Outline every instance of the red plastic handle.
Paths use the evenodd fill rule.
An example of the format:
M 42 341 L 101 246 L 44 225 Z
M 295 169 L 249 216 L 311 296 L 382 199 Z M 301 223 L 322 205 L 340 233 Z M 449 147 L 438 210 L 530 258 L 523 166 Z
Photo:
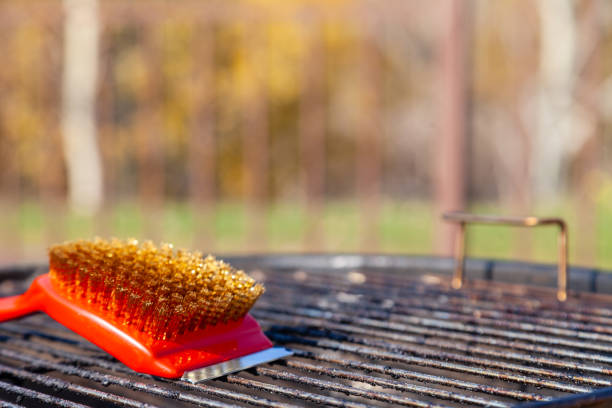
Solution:
M 22 295 L 3 298 L 0 298 L 0 322 L 17 318 L 42 310 L 42 302 L 44 295 L 41 291 L 39 285 L 32 285 L 28 291 Z

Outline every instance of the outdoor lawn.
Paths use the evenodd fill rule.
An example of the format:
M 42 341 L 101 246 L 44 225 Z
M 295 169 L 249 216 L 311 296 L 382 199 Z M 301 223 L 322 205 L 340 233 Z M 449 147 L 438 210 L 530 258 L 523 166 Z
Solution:
M 127 202 L 117 205 L 96 218 L 80 216 L 66 211 L 46 211 L 34 202 L 26 203 L 18 207 L 4 206 L 1 215 L 2 263 L 44 259 L 46 246 L 54 241 L 90 237 L 97 235 L 168 241 L 182 247 L 217 253 L 326 251 L 333 252 L 375 252 L 417 254 L 431 254 L 435 252 L 433 242 L 435 214 L 428 203 L 416 201 L 398 202 L 388 201 L 382 204 L 378 218 L 378 236 L 373 239 L 374 246 L 365 247 L 360 238 L 361 208 L 354 202 L 327 202 L 323 209 L 321 238 L 314 245 L 305 243 L 305 233 L 308 220 L 302 206 L 297 203 L 283 202 L 270 205 L 264 213 L 264 235 L 255 242 L 248 241 L 248 213 L 243 205 L 237 202 L 223 202 L 216 205 L 207 216 L 197 213 L 191 206 L 181 203 L 165 203 L 162 209 L 154 213 L 142 211 L 137 204 Z M 530 230 L 495 226 L 471 226 L 468 231 L 468 249 L 470 256 L 527 260 L 539 262 L 555 262 L 557 254 L 556 239 L 557 230 L 553 227 L 543 227 Z M 605 245 L 612 240 L 612 200 L 607 200 L 605 191 L 595 209 L 595 228 L 589 229 L 589 225 L 578 225 L 578 204 L 567 201 L 557 206 L 540 206 L 535 215 L 560 216 L 568 220 L 570 236 L 570 261 L 575 264 L 612 269 L 612 250 Z M 485 214 L 512 214 L 510 210 L 489 204 L 472 205 L 470 211 Z

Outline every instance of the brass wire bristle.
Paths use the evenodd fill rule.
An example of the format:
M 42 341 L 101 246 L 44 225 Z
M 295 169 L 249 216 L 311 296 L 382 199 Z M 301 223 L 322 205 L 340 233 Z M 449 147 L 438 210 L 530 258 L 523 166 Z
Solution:
M 188 332 L 199 330 L 211 325 L 237 320 L 245 316 L 254 303 L 264 291 L 264 287 L 242 272 L 211 256 L 203 258 L 201 253 L 175 249 L 169 243 L 157 246 L 148 241 L 140 244 L 135 240 L 110 240 L 96 239 L 92 241 L 83 240 L 68 242 L 53 246 L 49 250 L 50 276 L 54 287 L 67 298 L 86 307 L 116 324 L 123 324 L 147 334 L 154 340 L 169 340 Z

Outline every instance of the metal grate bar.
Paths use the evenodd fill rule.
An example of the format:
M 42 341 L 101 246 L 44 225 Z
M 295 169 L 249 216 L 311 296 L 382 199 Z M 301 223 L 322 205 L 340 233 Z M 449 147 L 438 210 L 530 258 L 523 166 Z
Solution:
M 103 376 L 104 382 L 117 383 L 116 378 L 103 374 L 91 372 L 85 370 L 79 369 L 79 376 L 96 380 L 96 376 Z M 95 363 L 95 359 L 87 358 L 79 356 L 75 356 L 53 350 L 54 354 L 58 354 L 64 357 L 69 357 L 73 362 L 78 361 L 78 362 Z M 49 363 L 51 364 L 43 364 L 49 369 L 54 369 L 67 374 L 74 374 L 75 369 L 59 364 Z M 396 402 L 400 401 L 408 401 L 407 399 L 403 399 L 390 395 L 391 400 Z M 221 395 L 217 392 L 215 393 L 217 396 L 232 396 L 230 391 L 227 391 Z M 36 362 L 37 360 L 33 358 L 21 358 L 22 361 Z M 210 387 L 192 386 L 195 388 L 201 389 L 212 388 Z M 35 347 L 40 351 L 46 351 L 44 347 Z M 269 406 L 287 406 L 287 404 L 275 404 Z M 252 402 L 258 400 L 254 398 L 244 402 Z M 7 353 L 3 350 L 0 355 L 7 356 Z M 134 384 L 138 390 L 139 389 L 138 384 Z M 179 399 L 188 400 L 188 398 L 179 398 Z M 126 369 L 122 371 L 126 371 L 129 372 L 130 370 Z M 384 397 L 384 393 L 379 394 Z M 106 366 L 110 367 L 107 362 Z M 119 367 L 111 367 L 115 369 Z M 17 340 L 15 343 L 19 343 Z M 120 367 L 120 364 L 116 365 Z M 430 406 L 429 404 L 424 406 Z
M 88 357 L 57 349 L 36 343 L 15 339 L 10 339 L 7 344 L 14 344 L 20 346 L 27 347 L 32 350 L 48 353 L 69 360 L 66 362 L 73 363 L 86 364 L 140 376 L 149 377 L 149 376 L 136 373 L 120 363 L 112 363 L 101 359 Z M 171 383 L 180 385 L 182 388 L 194 391 L 203 391 L 211 395 L 218 397 L 225 398 L 260 406 L 284 408 L 282 407 L 293 407 L 294 405 L 287 404 L 236 392 L 218 388 L 203 384 L 199 384 L 195 385 L 184 382 L 177 382 L 169 380 Z M 308 393 L 309 400 L 314 400 L 316 394 Z M 321 401 L 325 400 L 321 395 Z M 288 395 L 294 398 L 295 395 Z M 345 401 L 339 405 L 345 404 Z M 106 355 L 102 352 L 101 355 Z
M 336 320 L 342 319 L 351 321 L 362 326 L 368 326 L 399 331 L 408 331 L 417 327 L 425 327 L 480 335 L 501 337 L 511 339 L 517 339 L 549 345 L 570 347 L 582 350 L 586 349 L 598 352 L 608 352 L 612 345 L 573 340 L 530 333 L 497 329 L 470 324 L 457 323 L 440 319 L 425 318 L 414 316 L 394 316 L 395 321 L 380 321 L 381 315 L 362 317 L 364 313 L 357 315 L 353 313 L 343 313 L 335 310 L 330 311 L 328 306 L 317 306 L 300 301 L 297 306 L 289 311 L 304 316 Z M 279 312 L 278 303 L 261 302 L 260 309 Z M 307 307 L 300 307 L 303 303 Z M 378 319 L 373 319 L 369 317 L 378 317 Z
M 581 314 L 570 299 L 567 304 L 549 305 L 549 310 L 544 309 L 540 300 L 525 299 L 520 303 L 514 303 L 484 300 L 474 296 L 451 296 L 442 290 L 428 291 L 428 298 L 408 297 L 394 299 L 394 304 L 399 305 L 430 307 L 434 310 L 443 310 L 445 304 L 453 310 L 466 307 L 477 307 L 478 311 L 506 314 L 517 319 L 524 318 L 528 319 L 535 318 L 539 320 L 543 317 L 548 317 L 556 319 L 562 318 L 571 319 L 568 321 L 550 320 L 551 324 L 573 324 L 577 321 L 599 323 L 608 326 L 612 325 L 612 318 L 598 315 Z M 418 287 L 402 287 L 402 293 L 411 294 L 422 293 L 423 285 L 418 283 Z M 346 288 L 365 294 L 369 293 L 356 287 L 345 286 Z M 374 294 L 382 289 L 377 287 L 369 294 Z
M 500 408 L 509 407 L 509 405 L 503 402 L 491 399 L 485 399 L 477 397 L 473 397 L 454 392 L 401 382 L 399 381 L 375 377 L 364 374 L 352 372 L 336 368 L 331 368 L 300 361 L 291 360 L 287 362 L 287 366 L 307 371 L 316 374 L 362 382 L 368 384 L 407 392 L 418 393 L 443 399 L 481 406 L 494 407 Z
M 213 408 L 227 408 L 232 407 L 232 405 L 216 401 L 210 400 L 197 396 L 178 392 L 174 390 L 166 389 L 154 384 L 148 384 L 130 379 L 122 378 L 114 375 L 98 373 L 92 371 L 63 364 L 46 361 L 11 350 L 4 349 L 0 349 L 0 356 L 24 362 L 29 364 L 33 367 L 51 370 L 55 370 L 64 374 L 76 376 L 87 379 L 106 385 L 112 384 L 137 391 L 140 391 L 168 399 L 192 403 Z
M 180 386 L 191 391 L 195 391 L 204 392 L 212 396 L 233 400 L 239 402 L 247 403 L 251 405 L 261 406 L 275 408 L 292 408 L 297 407 L 296 405 L 278 402 L 263 398 L 224 389 L 215 387 L 205 384 L 199 384 L 195 385 L 183 381 L 179 382 Z
M 476 321 L 480 324 L 497 327 L 504 327 L 531 332 L 538 332 L 590 340 L 612 342 L 612 336 L 608 335 L 612 330 L 612 326 L 597 325 L 538 318 L 527 316 L 521 316 L 511 313 L 504 313 L 497 311 L 482 310 L 478 308 L 470 307 L 471 302 L 467 304 L 460 304 L 453 307 L 436 306 L 432 303 L 412 300 L 394 302 L 393 309 L 384 309 L 363 298 L 364 302 L 359 304 L 359 310 L 370 311 L 385 313 L 387 318 L 402 314 L 417 315 L 433 315 L 437 317 L 447 318 L 452 316 L 454 320 L 460 320 L 468 322 Z
M 289 328 L 292 332 L 304 335 L 327 338 L 332 337 L 338 340 L 381 349 L 392 352 L 409 353 L 413 355 L 434 359 L 446 361 L 457 361 L 482 367 L 494 367 L 519 372 L 537 375 L 538 377 L 545 376 L 573 382 L 579 382 L 599 386 L 610 386 L 611 381 L 594 377 L 590 377 L 536 367 L 527 366 L 510 363 L 502 361 L 496 361 L 452 353 L 445 352 L 434 349 L 415 346 L 409 346 L 364 338 L 324 332 L 317 330 L 306 330 Z
M 304 384 L 316 387 L 322 389 L 327 389 L 347 394 L 381 401 L 386 403 L 390 403 L 421 408 L 450 408 L 446 406 L 417 400 L 410 398 L 383 392 L 362 389 L 339 383 L 312 378 L 307 376 L 297 375 L 289 372 L 263 367 L 257 367 L 256 372 L 261 375 L 267 376 L 279 380 L 291 381 L 300 384 Z
M 362 345 L 353 345 L 325 339 L 319 340 L 307 339 L 300 337 L 285 335 L 274 333 L 268 333 L 271 338 L 278 342 L 286 344 L 302 344 L 326 349 L 346 352 L 356 354 L 374 360 L 387 360 L 400 362 L 428 367 L 438 368 L 493 378 L 525 384 L 530 384 L 539 387 L 554 389 L 561 391 L 575 393 L 583 393 L 592 391 L 592 388 L 538 378 L 478 367 L 474 367 L 446 361 L 442 355 L 442 361 L 426 358 L 408 355 L 379 348 Z
M 460 333 L 452 331 L 445 331 L 417 326 L 410 325 L 406 325 L 405 332 L 421 335 L 428 339 L 435 338 L 445 338 L 467 342 L 471 344 L 476 343 L 485 344 L 491 346 L 514 349 L 519 349 L 535 353 L 540 353 L 583 360 L 587 360 L 605 363 L 612 364 L 612 357 L 599 354 L 588 353 L 557 347 L 551 347 L 517 341 L 506 340 L 495 337 L 487 336 L 482 336 L 465 333 Z M 381 331 L 362 328 L 361 332 L 378 333 L 382 336 Z M 395 334 L 386 332 L 385 336 L 391 336 Z M 596 372 L 600 370 L 595 367 L 594 370 Z M 588 367 L 583 369 L 590 370 Z M 422 341 L 420 337 L 418 341 Z
M 557 344 L 579 348 L 595 349 L 599 351 L 606 350 L 606 346 L 596 343 L 587 343 L 564 339 L 558 339 L 559 335 L 579 339 L 584 339 L 612 343 L 612 337 L 603 332 L 612 332 L 612 327 L 597 325 L 574 325 L 573 330 L 566 327 L 571 327 L 568 322 L 565 328 L 557 328 L 531 322 L 522 323 L 510 321 L 506 315 L 494 315 L 498 320 L 482 317 L 484 312 L 477 309 L 470 310 L 470 315 L 466 316 L 451 310 L 432 311 L 409 307 L 402 307 L 402 301 L 394 301 L 393 311 L 383 308 L 378 304 L 373 304 L 372 299 L 360 298 L 358 306 L 353 309 L 354 313 L 358 312 L 362 315 L 366 314 L 370 316 L 386 320 L 391 319 L 406 323 L 413 323 L 435 327 L 439 327 L 442 323 L 445 329 L 450 325 L 455 325 L 450 329 L 457 329 L 468 332 L 475 333 L 474 325 L 465 325 L 459 328 L 457 324 L 444 320 L 452 317 L 456 321 L 462 321 L 466 323 L 477 322 L 479 327 L 478 334 L 512 337 L 517 337 L 517 331 L 500 331 L 496 327 L 505 327 L 529 332 L 527 333 L 518 333 L 519 338 L 529 341 L 536 341 L 551 344 Z M 532 334 L 539 332 L 553 334 L 554 338 Z M 302 299 L 298 304 L 313 307 L 312 303 Z M 438 319 L 426 319 L 430 315 Z M 397 313 L 409 314 L 408 317 Z M 482 327 L 489 325 L 495 328 Z M 337 308 L 339 304 L 331 304 Z M 580 331 L 582 330 L 589 330 L 594 332 Z M 307 293 L 304 298 L 309 299 Z
M 71 362 L 96 366 L 125 372 L 132 373 L 128 368 L 119 363 L 112 363 L 96 358 L 92 358 L 53 348 L 33 342 L 28 342 L 21 340 L 11 339 L 8 344 L 14 344 L 18 346 L 27 347 L 35 351 L 52 353 L 53 355 L 67 359 Z M 180 384 L 185 388 L 192 390 L 203 390 L 212 395 L 219 397 L 229 398 L 262 406 L 277 406 L 275 407 L 287 406 L 287 404 L 282 404 L 267 400 L 260 401 L 258 398 L 239 394 L 233 392 L 202 385 L 193 385 L 181 382 Z M 519 399 L 533 399 L 531 400 L 543 399 L 543 397 L 532 394 L 523 394 L 520 392 L 511 391 L 497 390 L 496 393 Z M 468 382 L 468 389 L 476 390 L 491 389 L 491 387 L 482 386 L 474 383 L 470 386 Z M 462 382 L 454 380 L 449 380 L 455 384 L 461 384 Z M 392 371 L 392 375 L 398 375 L 398 371 Z M 423 375 L 419 378 L 426 378 L 427 375 Z
M 123 364 L 116 362 L 110 362 L 102 358 L 94 358 L 44 345 L 39 343 L 26 341 L 17 339 L 9 339 L 6 343 L 26 348 L 27 349 L 39 352 L 48 353 L 54 356 L 64 359 L 64 363 L 71 363 L 84 364 L 147 378 L 152 376 L 136 373 Z M 171 380 L 171 384 L 177 384 L 187 390 L 199 392 L 203 391 L 212 396 L 248 403 L 252 405 L 276 408 L 290 408 L 295 406 L 267 399 L 210 386 L 202 384 L 194 385 L 183 381 L 178 382 Z M 96 349 L 100 355 L 104 357 L 109 355 Z M 100 376 L 105 374 L 98 373 Z M 158 380 L 164 381 L 162 378 Z
M 106 361 L 74 354 L 35 343 L 31 343 L 24 341 L 11 339 L 8 343 L 13 343 L 17 345 L 31 348 L 33 350 L 50 353 L 59 357 L 69 359 L 69 362 L 76 363 L 84 363 L 133 374 L 138 374 L 119 363 L 110 363 Z M 275 407 L 292 407 L 288 404 L 284 404 L 226 390 L 216 388 L 201 384 L 197 385 L 193 385 L 179 381 L 181 387 L 193 390 L 205 391 L 212 395 L 219 397 L 224 397 L 256 405 Z M 48 339 L 47 336 L 39 336 L 42 338 Z M 34 334 L 41 334 L 39 333 L 31 333 Z M 310 398 L 314 397 L 311 394 Z
M 389 343 L 379 340 L 374 340 L 357 336 L 338 334 L 335 338 L 354 343 L 370 346 L 380 347 L 387 350 L 407 352 L 413 354 L 434 359 L 439 359 L 459 361 L 480 366 L 494 367 L 541 376 L 545 376 L 554 378 L 558 378 L 573 382 L 577 381 L 598 386 L 612 386 L 612 381 L 589 376 L 570 375 L 565 372 L 542 368 L 511 363 L 504 361 L 485 359 L 476 357 L 441 351 L 441 350 L 423 347 L 416 342 L 416 345 Z M 300 319 L 301 318 L 290 319 L 291 323 L 300 324 L 311 324 L 313 320 Z M 270 315 L 261 314 L 258 312 L 256 316 L 269 319 Z M 323 338 L 331 335 L 328 333 L 323 333 L 319 332 L 318 336 Z M 348 327 L 353 332 L 358 332 L 359 328 Z M 317 324 L 321 327 L 326 327 L 325 321 Z M 308 335 L 315 335 L 316 331 L 309 331 Z M 567 368 L 573 368 L 569 364 Z
M 153 405 L 144 403 L 105 392 L 85 387 L 52 377 L 44 376 L 39 375 L 0 364 L 0 374 L 7 375 L 13 378 L 43 385 L 54 389 L 54 392 L 59 392 L 63 390 L 69 391 L 79 395 L 95 398 L 106 402 L 129 407 L 141 407 L 139 408 L 156 407 Z
M 439 376 L 401 369 L 382 365 L 351 360 L 344 357 L 340 358 L 330 354 L 322 354 L 294 348 L 293 349 L 295 355 L 299 357 L 308 358 L 318 361 L 337 364 L 344 367 L 348 367 L 367 372 L 375 372 L 391 376 L 394 378 L 405 378 L 424 382 L 444 385 L 472 391 L 516 399 L 533 401 L 546 400 L 551 398 L 537 394 L 503 388 Z
M 518 326 L 513 322 L 507 322 L 522 330 L 529 330 L 536 331 L 547 326 L 555 326 L 569 330 L 567 336 L 584 336 L 595 340 L 612 341 L 612 337 L 601 333 L 612 333 L 612 319 L 602 318 L 605 325 L 586 324 L 524 316 L 527 311 L 534 313 L 534 309 L 522 308 L 518 309 L 519 315 L 515 313 L 509 313 L 507 309 L 509 304 L 505 303 L 502 309 L 490 310 L 485 310 L 481 308 L 472 308 L 477 302 L 473 299 L 466 299 L 462 297 L 452 297 L 445 292 L 435 301 L 422 300 L 417 297 L 405 296 L 412 294 L 417 295 L 423 292 L 412 288 L 401 291 L 405 297 L 395 299 L 393 303 L 393 311 L 412 311 L 415 307 L 431 311 L 438 312 L 445 311 L 458 313 L 463 309 L 468 308 L 468 313 L 474 320 L 474 312 L 501 320 L 495 320 L 490 323 L 496 325 L 505 324 L 508 318 L 531 323 L 532 327 L 527 326 L 523 327 Z M 344 285 L 340 284 L 338 289 L 345 290 L 371 298 L 376 299 L 377 292 L 370 288 L 366 289 L 356 285 Z M 322 283 L 300 282 L 299 287 L 310 288 L 315 287 L 322 290 L 330 283 L 322 280 Z M 553 316 L 557 318 L 567 318 L 567 314 L 555 309 Z M 282 286 L 283 282 L 275 282 L 270 285 Z M 589 319 L 584 315 L 578 315 L 583 319 Z M 592 331 L 597 333 L 585 333 L 581 331 Z M 479 322 L 485 322 L 485 319 L 478 318 Z M 543 330 L 555 330 L 551 327 L 548 327 Z M 374 308 L 380 310 L 380 305 Z M 552 334 L 560 334 L 551 331 Z M 359 306 L 364 306 L 361 302 Z M 541 315 L 540 310 L 537 315 Z M 447 307 L 442 306 L 446 303 Z
M 83 351 L 100 352 L 100 349 L 92 344 L 85 341 L 79 336 L 70 331 L 64 329 L 60 331 L 56 328 L 45 325 L 45 332 L 41 331 L 40 325 L 33 325 L 26 321 L 21 320 L 18 324 L 9 322 L 3 322 L 0 329 L 6 332 L 19 335 L 26 339 L 37 337 L 41 339 L 59 342 L 69 345 L 77 346 Z
M 55 357 L 62 358 L 65 363 L 75 363 L 89 365 L 106 369 L 127 373 L 134 374 L 134 372 L 126 366 L 113 360 L 109 362 L 108 355 L 104 352 L 97 350 L 97 357 L 86 356 L 81 354 L 82 350 L 72 348 L 68 351 L 45 344 L 32 341 L 11 338 L 4 341 L 8 346 L 14 346 L 28 350 L 35 351 L 42 353 L 47 353 Z
M 253 389 L 266 391 L 272 393 L 277 394 L 296 399 L 300 399 L 312 403 L 328 406 L 352 408 L 368 408 L 369 406 L 365 404 L 317 394 L 297 389 L 275 385 L 233 375 L 229 375 L 227 378 L 228 383 L 237 384 Z
M 32 399 L 41 403 L 48 404 L 53 404 L 57 406 L 68 408 L 87 408 L 86 406 L 81 404 L 46 394 L 8 383 L 0 381 L 0 389 L 6 393 L 15 395 L 19 400 L 28 399 Z
M 521 285 L 474 281 L 472 285 L 464 287 L 461 291 L 450 291 L 450 284 L 444 277 L 433 276 L 429 279 L 414 276 L 409 273 L 400 276 L 396 273 L 382 274 L 367 270 L 367 283 L 351 283 L 349 274 L 341 275 L 333 281 L 321 273 L 307 273 L 307 279 L 292 279 L 290 274 L 274 274 L 274 280 L 265 283 L 281 286 L 288 284 L 312 289 L 320 294 L 329 293 L 329 285 L 333 284 L 334 290 L 343 291 L 350 291 L 357 294 L 380 294 L 384 300 L 388 298 L 389 293 L 416 294 L 425 294 L 431 298 L 440 296 L 457 301 L 471 302 L 475 300 L 482 302 L 489 301 L 498 305 L 504 305 L 535 308 L 539 310 L 553 312 L 567 311 L 593 317 L 612 317 L 612 311 L 603 307 L 595 307 L 583 303 L 581 299 L 570 299 L 562 304 L 550 297 L 550 289 L 529 287 L 530 292 L 541 296 L 525 298 L 525 286 Z M 394 301 L 401 302 L 401 298 L 394 296 Z
M 21 405 L 20 405 L 8 402 L 0 399 L 0 407 L 5 408 L 25 408 Z
M 505 320 L 501 316 L 499 320 L 487 318 L 471 316 L 467 316 L 456 313 L 433 311 L 425 315 L 422 310 L 414 308 L 403 308 L 399 311 L 404 312 L 415 318 L 411 320 L 407 319 L 408 316 L 403 316 L 396 313 L 391 316 L 392 319 L 410 322 L 415 321 L 417 315 L 425 319 L 428 314 L 439 319 L 450 319 L 454 322 L 462 322 L 460 323 L 454 323 L 456 327 L 461 324 L 477 321 L 479 325 L 486 326 L 501 327 L 524 332 L 543 333 L 559 336 L 602 342 L 612 343 L 612 336 L 606 334 L 557 328 L 530 323 L 522 323 Z M 473 325 L 465 324 L 466 330 L 474 330 Z
M 47 353 L 57 357 L 63 358 L 65 363 L 73 363 L 84 364 L 139 376 L 141 377 L 150 378 L 150 376 L 134 372 L 126 366 L 120 363 L 109 362 L 104 359 L 90 357 L 39 344 L 16 339 L 9 339 L 7 343 L 30 349 L 35 351 Z M 267 399 L 249 395 L 201 384 L 196 385 L 186 382 L 177 382 L 170 380 L 173 384 L 177 384 L 187 390 L 198 392 L 205 392 L 213 396 L 248 403 L 252 405 L 276 408 L 290 408 L 295 406 L 293 405 L 278 402 Z M 107 356 L 102 351 L 101 356 Z M 162 378 L 158 380 L 164 381 Z
M 585 319 L 584 315 L 579 315 L 571 320 L 559 320 L 568 318 L 568 314 L 561 312 L 553 315 L 555 319 L 547 318 L 552 314 L 538 313 L 539 316 L 529 315 L 528 309 L 516 310 L 497 310 L 483 307 L 483 305 L 475 301 L 460 303 L 449 302 L 448 299 L 436 299 L 436 302 L 426 300 L 410 299 L 404 299 L 396 301 L 393 309 L 394 312 L 417 311 L 417 313 L 432 312 L 440 312 L 459 313 L 471 318 L 478 317 L 483 317 L 495 319 L 495 325 L 501 320 L 510 320 L 514 322 L 521 322 L 572 330 L 599 333 L 612 334 L 612 319 L 606 318 L 598 318 L 605 323 L 601 324 L 581 323 L 574 320 Z M 531 314 L 535 314 L 534 310 L 530 310 Z
M 511 351 L 517 348 L 532 351 L 544 352 L 555 355 L 561 355 L 566 357 L 587 359 L 587 355 L 596 361 L 610 362 L 611 358 L 597 354 L 593 355 L 577 352 L 570 350 L 537 346 L 530 346 L 524 343 L 510 342 L 493 338 L 487 338 L 478 336 L 462 335 L 451 333 L 447 336 L 436 331 L 426 329 L 422 330 L 412 330 L 421 336 L 416 336 L 386 331 L 376 330 L 344 324 L 335 323 L 319 319 L 286 317 L 276 315 L 274 321 L 295 322 L 306 323 L 332 330 L 339 330 L 344 332 L 355 333 L 421 345 L 425 344 L 431 346 L 490 356 L 498 358 L 515 360 L 561 368 L 606 375 L 612 375 L 612 369 L 604 367 L 564 360 L 554 359 Z M 509 352 L 475 345 L 475 343 L 507 348 Z M 440 337 L 448 337 L 454 340 L 460 340 L 466 343 L 454 342 L 436 339 Z M 256 312 L 257 316 L 269 319 L 270 314 Z

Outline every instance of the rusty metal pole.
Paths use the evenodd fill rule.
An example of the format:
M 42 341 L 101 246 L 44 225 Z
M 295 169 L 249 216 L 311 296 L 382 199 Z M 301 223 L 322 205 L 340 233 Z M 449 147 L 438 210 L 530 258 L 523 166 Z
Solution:
M 440 128 L 435 143 L 435 166 L 434 185 L 435 207 L 438 214 L 447 211 L 464 209 L 466 203 L 467 177 L 466 167 L 468 115 L 468 94 L 467 90 L 468 78 L 469 54 L 468 49 L 470 0 L 450 0 L 445 2 L 443 16 L 445 29 L 440 45 L 440 85 L 439 94 L 441 98 L 439 105 Z M 453 252 L 454 237 L 457 232 L 458 225 L 446 225 L 438 220 L 435 237 L 436 250 L 440 254 L 450 256 Z
M 581 48 L 591 50 L 584 58 L 581 77 L 578 84 L 576 94 L 582 105 L 587 110 L 589 119 L 587 125 L 590 131 L 583 145 L 576 155 L 572 166 L 576 174 L 571 186 L 576 189 L 572 196 L 575 203 L 575 211 L 580 221 L 580 229 L 581 239 L 576 240 L 576 253 L 580 257 L 575 261 L 585 264 L 594 264 L 597 260 L 597 215 L 596 206 L 597 184 L 594 180 L 597 176 L 597 169 L 601 166 L 603 154 L 604 124 L 601 106 L 601 84 L 604 77 L 603 70 L 604 64 L 603 59 L 606 54 L 603 52 L 604 42 L 603 18 L 605 14 L 602 10 L 604 4 L 597 0 L 589 0 L 585 5 L 584 15 L 579 22 Z

